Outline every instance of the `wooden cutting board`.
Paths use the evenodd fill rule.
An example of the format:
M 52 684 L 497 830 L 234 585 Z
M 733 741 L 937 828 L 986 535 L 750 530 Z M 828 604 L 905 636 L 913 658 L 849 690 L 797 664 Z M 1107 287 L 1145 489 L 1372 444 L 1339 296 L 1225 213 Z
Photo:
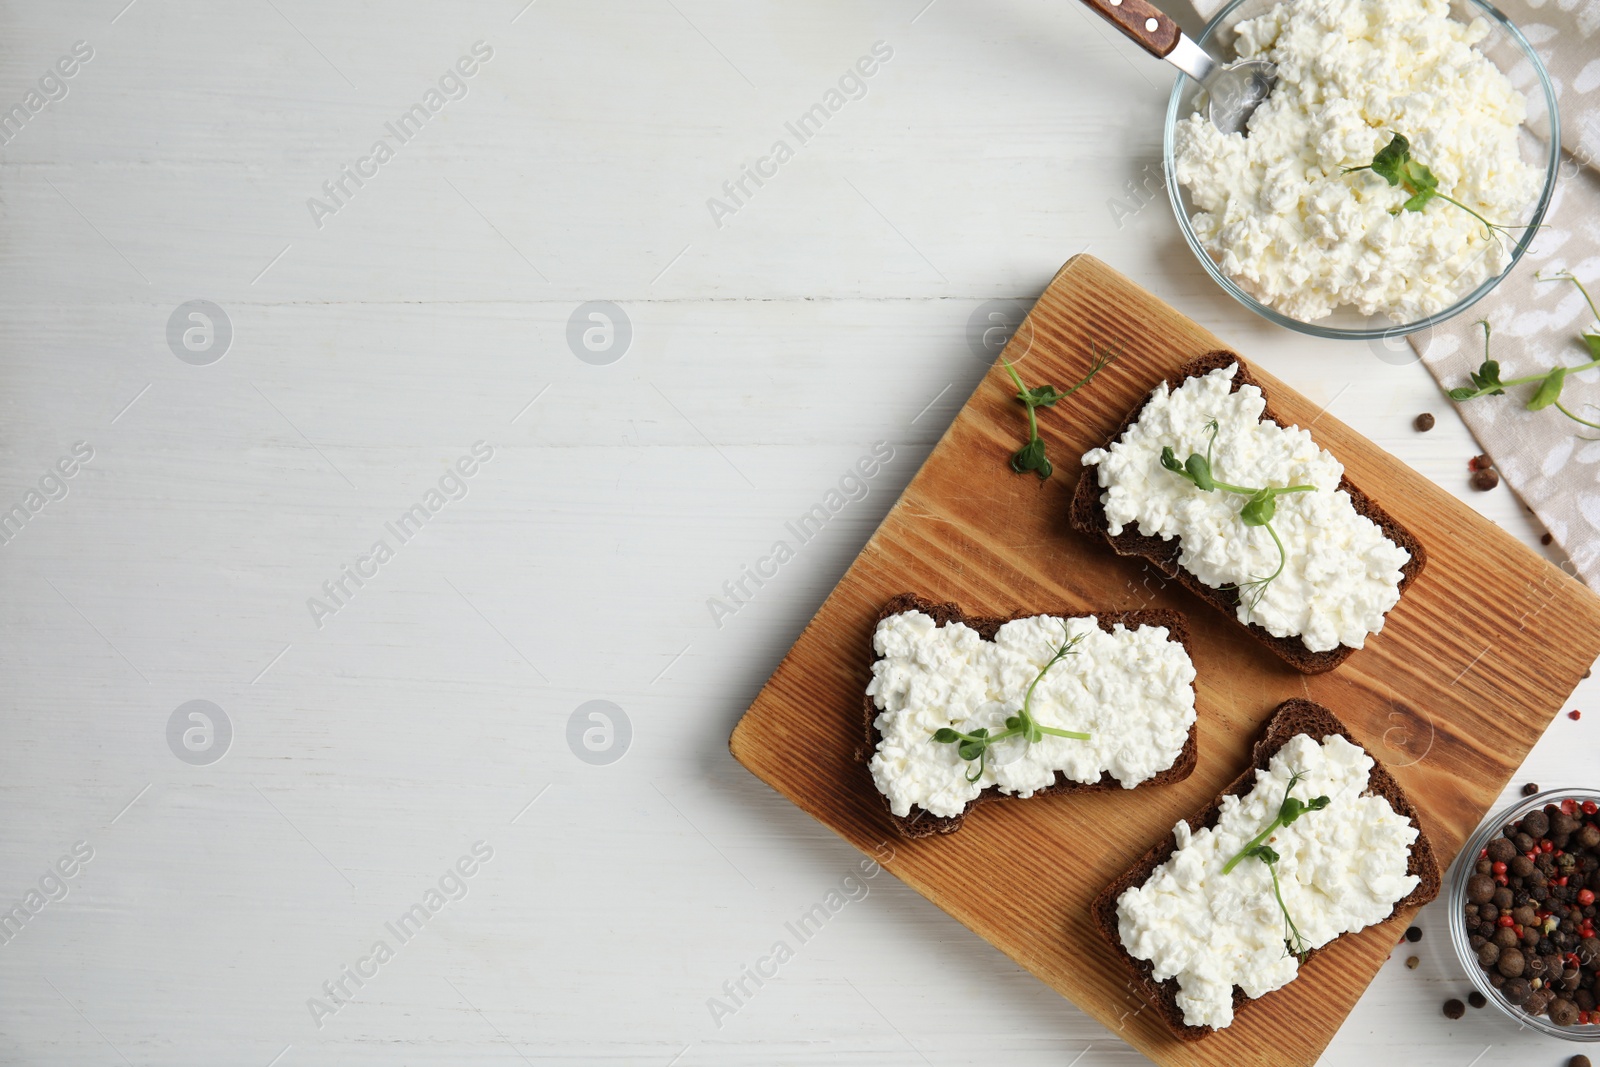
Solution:
M 1293 672 L 1224 617 L 1155 571 L 1069 529 L 1066 511 L 1084 452 L 1103 441 L 1160 380 L 1190 359 L 1223 346 L 1215 337 L 1092 257 L 1079 255 L 1063 267 L 1005 350 L 1028 384 L 1066 386 L 1086 374 L 1094 345 L 1114 345 L 1125 353 L 1084 389 L 1039 417 L 1056 475 L 1047 481 L 1009 472 L 1007 458 L 1022 442 L 1024 415 L 1003 367 L 986 376 L 862 552 L 776 670 L 732 735 L 730 751 L 748 769 L 1160 1064 L 1314 1063 L 1394 946 L 1412 913 L 1338 941 L 1308 964 L 1295 981 L 1242 1012 L 1234 1025 L 1195 1044 L 1178 1043 L 1130 988 L 1126 971 L 1094 931 L 1086 906 L 1120 872 L 1241 772 L 1258 725 L 1284 698 L 1306 697 L 1330 707 L 1393 772 L 1416 803 L 1442 864 L 1448 864 L 1600 652 L 1600 597 L 1252 363 L 1279 417 L 1306 427 L 1344 463 L 1348 476 L 1416 535 L 1428 552 L 1428 566 L 1369 644 L 1333 673 L 1308 678 Z M 954 835 L 913 841 L 899 839 L 865 768 L 862 695 L 870 674 L 872 621 L 883 602 L 903 590 L 958 603 L 971 615 L 1173 607 L 1189 615 L 1198 680 L 1199 765 L 1180 785 L 981 804 Z

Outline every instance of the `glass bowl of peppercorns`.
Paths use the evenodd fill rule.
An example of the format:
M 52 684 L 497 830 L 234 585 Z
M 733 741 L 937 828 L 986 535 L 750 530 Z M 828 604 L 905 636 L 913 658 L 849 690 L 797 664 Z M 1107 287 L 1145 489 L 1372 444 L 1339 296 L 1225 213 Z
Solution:
M 1493 1004 L 1522 1027 L 1573 1041 L 1600 1041 L 1600 908 L 1600 790 L 1563 789 L 1541 792 L 1495 814 L 1467 842 L 1452 868 L 1449 904 L 1451 940 L 1472 984 Z

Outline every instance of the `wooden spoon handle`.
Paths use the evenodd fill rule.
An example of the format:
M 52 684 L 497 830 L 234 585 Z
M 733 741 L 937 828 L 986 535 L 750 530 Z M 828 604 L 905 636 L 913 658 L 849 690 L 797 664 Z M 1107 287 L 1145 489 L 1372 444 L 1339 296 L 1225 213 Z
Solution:
M 1114 25 L 1125 35 L 1157 58 L 1165 58 L 1177 45 L 1181 32 L 1176 22 L 1146 0 L 1082 0 L 1085 4 Z

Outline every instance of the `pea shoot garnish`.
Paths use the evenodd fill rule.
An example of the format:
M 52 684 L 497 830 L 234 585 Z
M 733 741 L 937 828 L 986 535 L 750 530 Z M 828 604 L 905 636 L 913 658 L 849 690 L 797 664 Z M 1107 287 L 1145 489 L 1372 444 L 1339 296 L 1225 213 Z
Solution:
M 1285 920 L 1285 948 L 1303 963 L 1309 947 L 1294 921 L 1283 899 L 1277 869 L 1280 855 L 1266 843 L 1274 832 L 1293 823 L 1306 812 L 1322 810 L 1331 802 L 1325 794 L 1309 801 L 1302 801 L 1292 796 L 1292 791 L 1305 775 L 1297 771 L 1291 775 L 1277 817 L 1223 866 L 1222 873 L 1227 875 L 1242 861 L 1249 858 L 1258 859 L 1267 866 L 1272 880 L 1275 898 Z
M 1035 688 L 1053 666 L 1067 656 L 1075 653 L 1075 647 L 1083 638 L 1083 633 L 1073 638 L 1068 632 L 1067 623 L 1063 621 L 1063 642 L 1039 671 L 1026 691 L 1021 709 L 1005 720 L 1005 730 L 991 734 L 987 728 L 978 728 L 967 734 L 948 727 L 939 729 L 932 736 L 933 742 L 957 744 L 959 757 L 970 762 L 975 760 L 975 767 L 966 774 L 967 781 L 976 783 L 982 776 L 986 766 L 987 752 L 992 745 L 1013 737 L 1022 737 L 1026 743 L 1036 743 L 1048 735 L 1086 741 L 1091 739 L 1090 733 L 1064 730 L 1040 725 L 1031 714 L 1031 701 Z
M 1053 471 L 1053 466 L 1047 457 L 1044 444 L 1038 433 L 1036 409 L 1040 407 L 1051 407 L 1088 384 L 1102 370 L 1118 357 L 1112 350 L 1096 348 L 1094 364 L 1082 379 L 1064 391 L 1059 390 L 1050 384 L 1028 389 L 1010 362 L 1001 357 L 1002 363 L 1018 389 L 1017 398 L 1025 407 L 1028 422 L 1029 438 L 1026 444 L 1011 457 L 1010 464 L 1016 473 L 1035 471 L 1041 480 L 1049 478 Z
M 1248 497 L 1239 514 L 1240 521 L 1247 527 L 1265 527 L 1277 546 L 1280 557 L 1277 568 L 1269 575 L 1252 579 L 1238 587 L 1241 598 L 1252 612 L 1262 599 L 1271 583 L 1280 576 L 1286 564 L 1286 549 L 1271 523 L 1275 516 L 1276 498 L 1281 495 L 1314 491 L 1316 487 L 1311 485 L 1258 488 L 1236 486 L 1214 479 L 1211 458 L 1219 428 L 1217 420 L 1213 419 L 1206 425 L 1211 436 L 1204 456 L 1193 452 L 1183 464 L 1179 462 L 1170 446 L 1164 447 L 1160 459 L 1163 467 L 1185 478 L 1203 492 L 1219 490 Z
M 1280 859 L 1279 855 L 1269 846 L 1263 844 L 1255 847 L 1250 854 L 1267 865 L 1272 881 L 1275 898 L 1285 920 L 1285 952 L 1295 955 L 1300 963 L 1304 963 L 1309 947 L 1294 921 L 1283 900 L 1276 865 Z
M 1401 210 L 1421 212 L 1432 199 L 1438 198 L 1463 210 L 1483 224 L 1492 236 L 1510 236 L 1510 228 L 1490 222 L 1470 207 L 1438 190 L 1438 179 L 1427 166 L 1413 159 L 1408 139 L 1398 133 L 1394 133 L 1390 142 L 1375 155 L 1372 163 L 1358 167 L 1344 168 L 1345 174 L 1370 170 L 1384 178 L 1391 187 L 1400 186 L 1410 197 L 1398 208 L 1392 209 L 1390 214 L 1399 214 Z
M 1503 395 L 1508 388 L 1538 382 L 1537 388 L 1523 406 L 1531 412 L 1553 407 L 1572 421 L 1591 428 L 1600 430 L 1600 424 L 1580 417 L 1560 402 L 1567 376 L 1600 367 L 1600 333 L 1582 334 L 1582 339 L 1593 358 L 1589 362 L 1572 366 L 1559 366 L 1549 371 L 1506 380 L 1500 378 L 1500 364 L 1490 356 L 1491 326 L 1486 320 L 1479 320 L 1485 334 L 1484 349 L 1485 359 L 1476 372 L 1470 372 L 1471 385 L 1450 389 L 1448 396 L 1459 403 L 1486 396 Z M 1570 280 L 1578 287 L 1596 318 L 1600 321 L 1600 311 L 1579 279 L 1569 272 L 1562 272 L 1549 278 L 1539 278 L 1540 281 Z

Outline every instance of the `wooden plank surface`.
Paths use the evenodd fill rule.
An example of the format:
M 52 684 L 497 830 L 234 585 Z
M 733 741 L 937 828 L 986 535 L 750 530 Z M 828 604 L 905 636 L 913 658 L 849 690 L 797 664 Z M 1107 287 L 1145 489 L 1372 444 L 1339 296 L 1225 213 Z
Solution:
M 1048 482 L 1009 473 L 1005 458 L 1020 444 L 1024 418 L 1002 367 L 992 368 L 885 520 L 740 721 L 729 744 L 736 759 L 803 809 L 873 856 L 894 831 L 865 769 L 859 700 L 869 675 L 871 622 L 880 604 L 901 590 L 956 601 L 969 613 L 1171 607 L 1190 615 L 1198 680 L 1200 764 L 1189 781 L 1170 787 L 983 805 L 955 836 L 895 842 L 888 869 L 1160 1064 L 1311 1063 L 1327 1044 L 1394 945 L 1409 915 L 1341 939 L 1309 964 L 1297 980 L 1241 1014 L 1233 1026 L 1197 1044 L 1179 1044 L 1128 988 L 1126 972 L 1094 933 L 1086 906 L 1103 885 L 1240 772 L 1255 728 L 1282 699 L 1302 695 L 1331 707 L 1393 772 L 1414 799 L 1442 862 L 1447 865 L 1600 651 L 1600 598 L 1461 503 L 1253 365 L 1280 417 L 1306 427 L 1345 464 L 1347 475 L 1408 527 L 1428 549 L 1429 565 L 1366 648 L 1329 675 L 1297 675 L 1231 623 L 1154 570 L 1069 530 L 1065 515 L 1084 451 L 1099 444 L 1162 377 L 1190 359 L 1222 346 L 1213 336 L 1090 256 L 1077 256 L 1063 267 L 1006 350 L 1029 384 L 1068 384 L 1084 375 L 1094 345 L 1117 344 L 1127 353 L 1074 397 L 1041 415 L 1041 430 L 1057 472 Z

